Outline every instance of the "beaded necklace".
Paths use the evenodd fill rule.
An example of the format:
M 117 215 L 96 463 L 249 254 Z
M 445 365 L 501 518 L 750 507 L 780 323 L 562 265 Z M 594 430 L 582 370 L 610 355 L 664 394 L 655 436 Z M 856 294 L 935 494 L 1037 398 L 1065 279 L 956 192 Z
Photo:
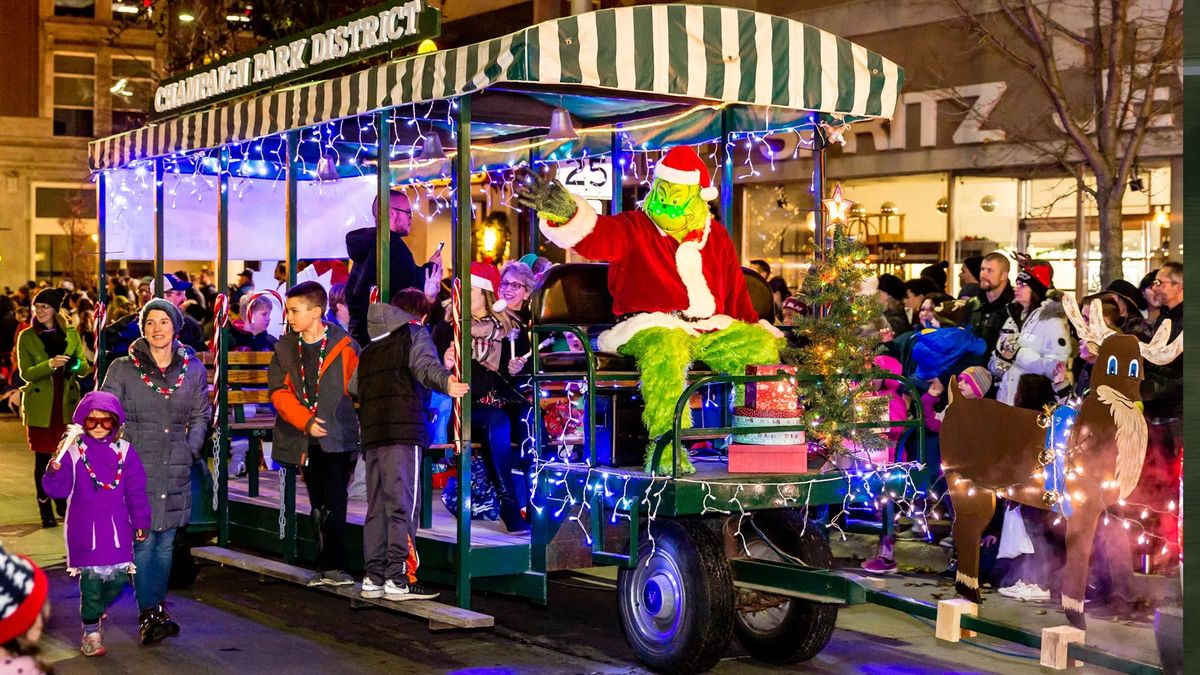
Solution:
M 151 381 L 150 376 L 146 369 L 138 358 L 133 350 L 130 350 L 129 355 L 131 360 L 138 372 L 140 379 L 149 387 L 157 393 L 162 394 L 165 398 L 169 398 L 171 394 L 181 386 L 185 379 L 188 371 L 188 360 L 182 348 L 176 351 L 183 357 L 183 363 L 181 371 L 173 384 L 168 387 L 157 385 Z
M 300 361 L 300 383 L 298 397 L 301 403 L 312 413 L 316 413 L 319 391 L 319 379 L 325 357 L 329 330 L 326 325 L 319 347 L 317 369 L 318 380 L 311 397 L 309 397 L 304 361 L 304 342 L 302 336 L 298 340 L 298 345 Z
M 115 476 L 114 480 L 110 483 L 101 482 L 87 460 L 86 449 L 82 438 L 77 438 L 76 445 L 80 460 L 89 476 L 97 487 L 104 490 L 114 490 L 119 486 L 122 479 L 126 453 L 118 450 L 116 453 L 118 458 Z

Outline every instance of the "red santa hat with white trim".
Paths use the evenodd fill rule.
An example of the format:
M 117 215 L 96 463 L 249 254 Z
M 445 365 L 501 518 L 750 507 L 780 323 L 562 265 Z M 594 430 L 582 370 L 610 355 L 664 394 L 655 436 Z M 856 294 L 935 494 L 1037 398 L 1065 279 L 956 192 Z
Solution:
M 717 198 L 718 190 L 712 183 L 711 176 L 707 166 L 691 146 L 677 146 L 670 149 L 656 165 L 654 173 L 655 177 L 673 183 L 685 185 L 700 185 L 700 196 L 705 201 L 711 201 Z
M 501 279 L 500 274 L 495 266 L 484 262 L 474 261 L 470 265 L 471 287 L 492 292 L 498 295 Z M 499 313 L 504 311 L 507 307 L 507 302 L 502 298 L 497 298 L 492 307 L 493 311 Z

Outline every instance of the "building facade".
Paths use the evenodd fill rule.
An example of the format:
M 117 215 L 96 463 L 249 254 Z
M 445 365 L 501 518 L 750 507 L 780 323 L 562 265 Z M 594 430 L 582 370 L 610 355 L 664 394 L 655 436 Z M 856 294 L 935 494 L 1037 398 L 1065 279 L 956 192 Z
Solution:
M 846 37 L 899 63 L 906 71 L 905 87 L 892 120 L 854 124 L 846 135 L 846 145 L 828 151 L 828 180 L 840 182 L 847 198 L 855 202 L 851 224 L 870 244 L 878 268 L 911 277 L 928 264 L 997 250 L 1024 250 L 1053 262 L 1056 287 L 1076 289 L 1077 227 L 1088 230 L 1086 249 L 1092 249 L 1083 286 L 1094 290 L 1099 284 L 1097 216 L 1094 200 L 1076 191 L 1076 180 L 1055 157 L 1038 150 L 1062 135 L 1047 99 L 1029 75 L 970 34 L 951 0 L 849 0 L 793 9 L 759 3 L 757 9 L 776 12 Z M 796 152 L 798 134 L 779 134 L 738 150 L 745 258 L 768 258 L 793 286 L 798 281 L 810 258 L 804 246 L 813 234 L 806 220 L 812 164 L 805 151 Z M 1168 105 L 1154 117 L 1137 158 L 1137 181 L 1124 198 L 1124 273 L 1134 283 L 1165 260 L 1182 258 L 1182 70 L 1178 70 L 1150 95 Z M 1085 30 L 1090 16 L 1079 15 L 1075 23 Z M 1066 164 L 1078 166 L 1078 158 L 1066 157 Z M 1163 4 L 1148 0 L 1143 6 Z
M 87 144 L 90 139 L 145 124 L 146 103 L 161 54 L 157 33 L 139 24 L 142 3 L 128 0 L 12 0 L 5 5 L 6 46 L 0 53 L 0 69 L 9 84 L 0 100 L 0 256 L 0 287 L 15 287 L 30 279 L 53 279 L 95 272 L 96 198 L 87 163 Z

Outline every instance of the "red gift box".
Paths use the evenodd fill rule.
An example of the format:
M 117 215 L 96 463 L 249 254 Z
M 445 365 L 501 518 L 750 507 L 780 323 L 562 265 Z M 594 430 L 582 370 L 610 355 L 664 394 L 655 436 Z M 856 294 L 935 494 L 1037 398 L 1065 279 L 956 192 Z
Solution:
M 757 445 L 731 444 L 728 448 L 728 472 L 732 474 L 747 473 L 778 473 L 801 474 L 808 472 L 808 451 L 807 444 L 797 445 Z
M 796 410 L 798 406 L 798 398 L 795 387 L 789 380 L 750 383 L 746 384 L 745 404 L 748 407 L 763 410 Z M 773 375 L 784 373 L 794 376 L 797 369 L 793 366 L 777 364 L 768 365 L 752 365 L 746 367 L 746 374 L 750 376 Z

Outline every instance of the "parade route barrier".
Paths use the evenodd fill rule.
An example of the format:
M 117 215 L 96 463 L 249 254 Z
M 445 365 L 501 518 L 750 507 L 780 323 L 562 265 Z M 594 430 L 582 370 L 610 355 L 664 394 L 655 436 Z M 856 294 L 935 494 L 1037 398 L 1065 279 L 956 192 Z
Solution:
M 428 600 L 414 600 L 394 601 L 383 599 L 367 599 L 361 597 L 359 583 L 353 585 L 337 586 L 326 585 L 307 587 L 351 599 L 351 607 L 371 605 L 429 620 L 429 630 L 470 629 L 494 628 L 494 618 L 489 615 Z M 271 559 L 216 546 L 191 548 L 191 553 L 194 557 L 234 567 L 276 579 L 306 585 L 314 571 Z

